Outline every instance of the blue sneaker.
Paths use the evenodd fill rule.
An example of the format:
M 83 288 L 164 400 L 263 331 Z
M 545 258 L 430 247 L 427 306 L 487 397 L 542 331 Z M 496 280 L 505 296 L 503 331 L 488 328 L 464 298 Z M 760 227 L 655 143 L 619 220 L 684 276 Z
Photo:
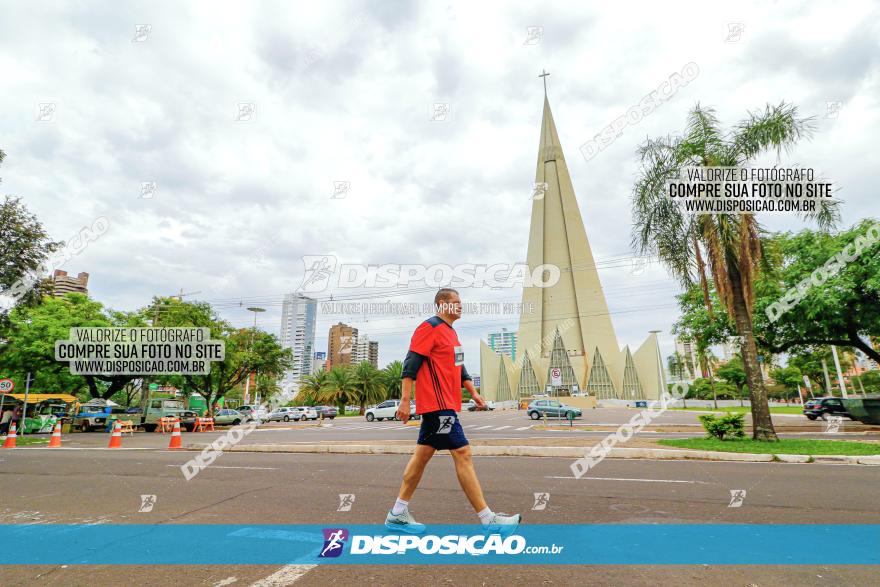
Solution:
M 512 534 L 516 529 L 521 521 L 521 514 L 509 515 L 502 513 L 495 513 L 489 522 L 483 524 L 484 530 L 491 534 L 500 534 L 506 536 Z
M 404 510 L 404 512 L 398 515 L 394 515 L 390 510 L 387 516 L 385 523 L 385 527 L 391 531 L 408 533 L 409 534 L 420 534 L 424 532 L 427 527 L 423 524 L 416 522 L 408 510 Z

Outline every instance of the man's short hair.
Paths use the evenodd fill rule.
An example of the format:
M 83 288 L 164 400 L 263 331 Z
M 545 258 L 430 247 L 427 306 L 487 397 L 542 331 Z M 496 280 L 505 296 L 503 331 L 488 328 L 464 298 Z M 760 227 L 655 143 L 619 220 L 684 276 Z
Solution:
M 453 294 L 457 295 L 460 293 L 456 290 L 451 288 L 441 288 L 435 295 L 434 301 L 434 305 L 438 306 L 442 303 L 450 299 Z

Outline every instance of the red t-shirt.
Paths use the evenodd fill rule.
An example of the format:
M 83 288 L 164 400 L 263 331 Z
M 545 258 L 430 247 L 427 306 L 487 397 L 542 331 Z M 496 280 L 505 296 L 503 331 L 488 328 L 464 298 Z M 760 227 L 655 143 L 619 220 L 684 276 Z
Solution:
M 455 330 L 439 317 L 435 316 L 421 323 L 413 335 L 409 349 L 411 353 L 416 353 L 424 358 L 416 376 L 416 413 L 421 414 L 444 409 L 461 410 L 461 392 L 463 381 L 470 378 L 464 366 L 463 350 Z

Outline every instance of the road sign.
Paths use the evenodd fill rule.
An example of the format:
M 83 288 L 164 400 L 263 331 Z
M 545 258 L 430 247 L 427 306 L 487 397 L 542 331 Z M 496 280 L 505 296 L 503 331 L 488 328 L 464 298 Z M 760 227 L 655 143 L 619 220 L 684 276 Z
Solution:
M 550 371 L 551 385 L 556 386 L 562 386 L 562 374 L 560 368 L 552 368 Z
M 0 379 L 0 393 L 8 393 L 13 390 L 15 386 L 14 382 L 10 379 Z

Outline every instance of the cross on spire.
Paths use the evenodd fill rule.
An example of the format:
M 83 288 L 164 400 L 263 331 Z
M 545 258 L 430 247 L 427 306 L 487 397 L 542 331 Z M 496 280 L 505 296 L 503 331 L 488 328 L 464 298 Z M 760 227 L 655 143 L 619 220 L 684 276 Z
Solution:
M 547 94 L 546 77 L 550 75 L 550 73 L 545 70 L 542 70 L 542 75 L 541 73 L 538 77 L 543 79 L 544 84 L 544 88 L 545 98 Z

